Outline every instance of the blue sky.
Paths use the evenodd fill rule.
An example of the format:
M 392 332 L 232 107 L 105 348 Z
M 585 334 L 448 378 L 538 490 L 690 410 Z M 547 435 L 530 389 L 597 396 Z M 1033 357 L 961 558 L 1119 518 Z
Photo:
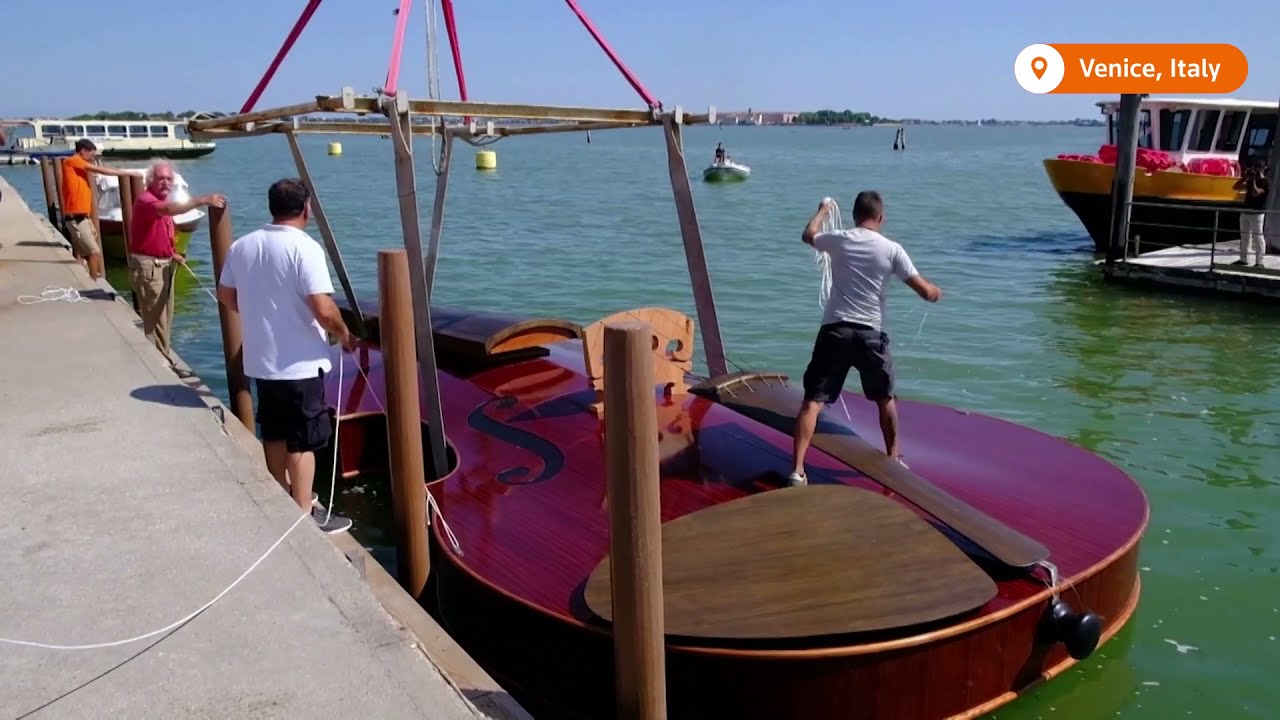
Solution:
M 1280 20 L 1280 2 L 1267 0 L 1207 5 L 1191 0 L 1163 0 L 1159 3 L 950 0 L 861 1 L 857 0 L 578 0 L 583 8 L 650 91 L 666 104 L 693 108 L 801 110 L 824 108 L 862 110 L 889 117 L 1058 119 L 1095 115 L 1094 96 L 1034 96 L 1017 86 L 1011 66 L 1020 49 L 1035 42 L 1230 42 L 1241 48 L 1250 62 L 1249 78 L 1233 97 L 1271 100 L 1280 95 L 1280 48 L 1273 39 Z M 7 31 L 3 44 L 4 96 L 0 117 L 51 116 L 107 110 L 239 109 L 304 6 L 306 0 L 219 0 L 199 5 L 149 0 L 2 0 Z M 642 104 L 561 0 L 455 0 L 464 67 L 471 99 L 632 107 Z M 385 79 L 397 0 L 324 0 L 257 107 L 291 104 L 350 85 L 366 93 Z M 424 2 L 414 0 L 400 83 L 419 97 L 426 92 Z M 441 21 L 441 84 L 445 97 L 457 98 L 457 87 Z M 52 11 L 60 23 L 43 32 L 38 29 Z

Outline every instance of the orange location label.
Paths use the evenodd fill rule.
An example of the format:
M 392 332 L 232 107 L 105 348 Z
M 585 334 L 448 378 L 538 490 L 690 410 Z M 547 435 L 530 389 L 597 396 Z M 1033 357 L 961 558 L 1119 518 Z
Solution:
M 1198 44 L 1037 44 L 1024 49 L 1015 62 L 1015 77 L 1028 92 L 1062 94 L 1166 94 L 1170 93 L 1225 94 L 1234 92 L 1242 86 L 1248 76 L 1248 62 L 1243 52 L 1233 45 L 1224 43 Z

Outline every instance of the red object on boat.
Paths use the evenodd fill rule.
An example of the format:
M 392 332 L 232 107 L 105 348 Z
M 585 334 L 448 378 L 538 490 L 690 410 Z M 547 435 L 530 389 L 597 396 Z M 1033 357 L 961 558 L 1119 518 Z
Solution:
M 568 717 L 613 717 L 613 649 L 609 624 L 589 609 L 582 593 L 587 579 L 609 551 L 602 425 L 581 344 L 566 321 L 432 308 L 451 472 L 428 486 L 443 516 L 432 521 L 434 612 L 450 634 L 532 713 Z M 1073 663 L 1063 644 L 1044 629 L 1054 616 L 1054 594 L 1032 570 L 1008 567 L 865 473 L 818 449 L 808 456 L 810 483 L 844 485 L 882 494 L 929 521 L 991 575 L 997 595 L 970 613 L 922 625 L 851 635 L 736 641 L 667 636 L 667 686 L 670 717 L 798 718 L 833 717 L 918 720 L 985 713 Z M 1141 488 L 1117 467 L 1069 442 L 1001 420 L 930 404 L 900 400 L 901 434 L 914 474 L 994 519 L 1043 543 L 1063 582 L 1072 586 L 1061 599 L 1100 616 L 1103 641 L 1117 632 L 1134 610 L 1139 595 L 1138 541 L 1148 521 L 1148 504 Z M 655 386 L 662 459 L 661 500 L 663 522 L 780 487 L 790 465 L 789 415 L 751 415 L 698 392 L 668 396 Z M 343 376 L 325 376 L 330 403 L 341 386 L 339 469 L 343 479 L 385 470 L 384 379 L 380 352 L 372 348 L 345 356 Z M 849 423 L 838 409 L 824 414 L 819 433 L 851 432 L 879 445 L 876 407 L 855 393 L 844 393 Z M 763 391 L 767 378 L 734 388 L 739 397 Z M 786 612 L 765 605 L 759 612 Z

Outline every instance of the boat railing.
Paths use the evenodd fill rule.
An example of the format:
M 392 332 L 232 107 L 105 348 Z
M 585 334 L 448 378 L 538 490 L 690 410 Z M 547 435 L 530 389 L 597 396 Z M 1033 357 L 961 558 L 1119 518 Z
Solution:
M 1253 210 L 1238 206 L 1192 206 L 1161 202 L 1141 201 L 1128 201 L 1125 208 L 1130 218 L 1128 224 L 1129 232 L 1122 250 L 1122 260 L 1138 259 L 1142 254 L 1140 228 L 1151 228 L 1156 230 L 1211 231 L 1212 240 L 1209 246 L 1209 262 L 1208 273 L 1212 274 L 1218 271 L 1217 247 L 1220 242 L 1232 244 L 1236 248 L 1225 252 L 1230 257 L 1239 259 L 1239 240 L 1219 241 L 1221 231 L 1239 232 L 1238 217 L 1245 212 L 1264 215 L 1263 234 L 1264 249 L 1280 245 L 1280 230 L 1276 224 L 1280 219 L 1272 216 L 1280 216 L 1280 210 Z M 1163 222 L 1138 221 L 1131 219 L 1135 207 L 1150 208 L 1164 208 L 1178 211 L 1180 215 L 1194 214 L 1206 218 L 1211 212 L 1213 217 L 1212 225 Z M 1247 272 L 1252 266 L 1233 267 L 1232 272 Z M 1169 243 L 1158 243 L 1157 247 L 1167 247 Z M 1234 259 L 1225 264 L 1233 264 Z

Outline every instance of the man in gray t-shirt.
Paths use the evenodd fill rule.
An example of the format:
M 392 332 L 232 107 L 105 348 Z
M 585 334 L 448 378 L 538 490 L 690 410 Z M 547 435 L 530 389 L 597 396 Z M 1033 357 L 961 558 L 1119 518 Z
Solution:
M 823 233 L 818 232 L 833 204 L 825 198 L 803 232 L 802 240 L 830 257 L 832 286 L 811 358 L 803 377 L 804 401 L 798 413 L 794 431 L 794 467 L 788 482 L 793 485 L 807 484 L 803 461 L 822 409 L 838 400 L 850 368 L 858 369 L 864 395 L 877 404 L 887 455 L 901 462 L 897 438 L 897 415 L 894 400 L 894 377 L 888 335 L 882 330 L 887 282 L 894 275 L 930 303 L 941 298 L 941 290 L 918 273 L 903 247 L 879 233 L 884 217 L 884 204 L 878 192 L 864 191 L 857 195 L 853 210 L 855 229 Z

